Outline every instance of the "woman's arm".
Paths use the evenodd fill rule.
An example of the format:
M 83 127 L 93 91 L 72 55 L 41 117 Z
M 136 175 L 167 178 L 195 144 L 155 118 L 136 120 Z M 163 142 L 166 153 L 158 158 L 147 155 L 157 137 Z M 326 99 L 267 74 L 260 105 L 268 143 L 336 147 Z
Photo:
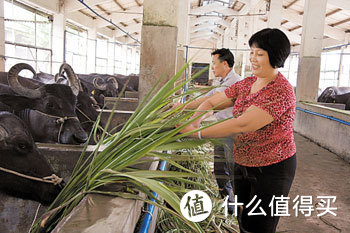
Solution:
M 233 106 L 233 103 L 231 99 L 226 96 L 225 92 L 218 92 L 220 93 L 216 93 L 208 98 L 201 104 L 200 104 L 195 113 L 191 118 L 192 119 L 200 115 L 205 111 L 214 110 L 221 110 Z M 199 126 L 200 122 L 208 116 L 209 115 L 205 114 L 193 123 L 195 126 Z
M 255 131 L 269 124 L 274 120 L 272 116 L 264 110 L 261 109 L 253 105 L 248 108 L 242 115 L 236 118 L 233 118 L 217 124 L 208 128 L 201 130 L 201 138 L 212 138 L 233 137 L 235 134 Z M 195 125 L 197 124 L 192 124 L 181 130 L 181 134 L 182 133 L 188 132 L 199 128 Z M 190 134 L 190 137 L 198 138 L 198 133 Z

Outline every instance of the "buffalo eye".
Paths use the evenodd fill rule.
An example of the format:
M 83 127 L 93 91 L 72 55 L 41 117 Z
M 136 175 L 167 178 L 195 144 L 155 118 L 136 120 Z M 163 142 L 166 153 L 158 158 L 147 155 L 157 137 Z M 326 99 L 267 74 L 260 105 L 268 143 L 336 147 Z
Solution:
M 17 150 L 22 153 L 27 153 L 31 151 L 31 146 L 25 143 L 18 143 L 17 146 Z
M 50 102 L 48 102 L 46 106 L 49 108 L 54 108 L 54 104 Z

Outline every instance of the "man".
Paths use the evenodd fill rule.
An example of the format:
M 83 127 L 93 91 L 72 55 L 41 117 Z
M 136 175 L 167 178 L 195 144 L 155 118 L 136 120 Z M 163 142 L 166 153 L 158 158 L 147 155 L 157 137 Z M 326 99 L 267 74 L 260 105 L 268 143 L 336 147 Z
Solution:
M 223 49 L 218 49 L 211 53 L 212 57 L 212 69 L 215 76 L 220 79 L 219 86 L 213 89 L 204 96 L 194 101 L 190 102 L 183 107 L 185 109 L 195 109 L 202 103 L 211 96 L 218 92 L 222 92 L 228 87 L 237 82 L 241 80 L 241 77 L 235 73 L 233 68 L 234 62 L 234 57 L 229 49 L 221 48 Z M 214 150 L 214 171 L 219 189 L 222 198 L 229 196 L 229 202 L 233 202 L 233 194 L 231 182 L 233 173 L 233 138 L 224 138 L 222 146 L 215 145 Z M 214 114 L 214 115 L 218 121 L 228 118 L 232 118 L 232 107 L 225 109 L 220 111 Z M 232 214 L 233 206 L 229 206 L 229 213 L 230 211 Z M 180 104 L 175 105 L 179 106 Z

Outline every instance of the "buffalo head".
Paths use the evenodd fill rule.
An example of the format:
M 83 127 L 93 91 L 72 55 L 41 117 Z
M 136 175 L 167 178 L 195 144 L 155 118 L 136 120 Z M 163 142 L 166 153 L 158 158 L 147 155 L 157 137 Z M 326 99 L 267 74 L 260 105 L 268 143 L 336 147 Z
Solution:
M 18 80 L 18 74 L 21 70 L 26 69 L 31 70 L 35 77 L 35 72 L 33 68 L 27 64 L 21 63 L 12 67 L 8 73 L 8 82 L 13 91 L 17 94 L 13 95 L 0 95 L 0 101 L 11 107 L 17 111 L 21 111 L 18 115 L 27 122 L 31 130 L 33 136 L 36 141 L 45 142 L 56 142 L 68 144 L 78 144 L 86 142 L 88 135 L 82 128 L 76 115 L 75 108 L 77 100 L 76 94 L 79 92 L 78 86 L 72 89 L 68 86 L 60 84 L 49 84 L 43 85 L 35 89 L 30 89 L 20 84 Z M 68 78 L 72 79 L 75 78 L 71 76 Z
M 0 189 L 7 194 L 26 199 L 38 201 L 45 205 L 50 204 L 56 197 L 63 187 L 63 183 L 56 184 L 33 180 L 2 170 L 4 169 L 37 178 L 41 178 L 50 176 L 55 173 L 43 155 L 39 152 L 27 127 L 21 119 L 13 114 L 8 112 L 0 112 L 0 177 Z

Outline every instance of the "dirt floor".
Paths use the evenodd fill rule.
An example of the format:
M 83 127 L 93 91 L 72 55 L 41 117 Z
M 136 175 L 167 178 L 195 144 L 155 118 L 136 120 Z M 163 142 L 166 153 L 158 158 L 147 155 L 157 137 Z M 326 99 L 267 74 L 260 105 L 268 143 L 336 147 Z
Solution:
M 290 216 L 282 217 L 281 218 L 276 232 L 299 233 L 336 233 L 340 232 L 345 233 L 350 233 L 350 164 L 346 162 L 333 153 L 319 146 L 308 139 L 300 135 L 295 133 L 295 139 L 297 147 L 297 165 L 296 176 L 289 195 L 290 199 L 289 204 L 289 210 Z M 336 196 L 336 201 L 331 204 L 331 208 L 336 207 L 336 210 L 332 210 L 337 216 L 328 213 L 321 217 L 317 217 L 318 212 L 315 210 L 309 218 L 299 212 L 299 216 L 295 217 L 295 212 L 292 208 L 294 204 L 293 200 L 297 195 L 302 196 L 312 196 L 314 205 L 322 199 L 317 199 L 318 196 Z M 322 206 L 318 205 L 318 208 Z

